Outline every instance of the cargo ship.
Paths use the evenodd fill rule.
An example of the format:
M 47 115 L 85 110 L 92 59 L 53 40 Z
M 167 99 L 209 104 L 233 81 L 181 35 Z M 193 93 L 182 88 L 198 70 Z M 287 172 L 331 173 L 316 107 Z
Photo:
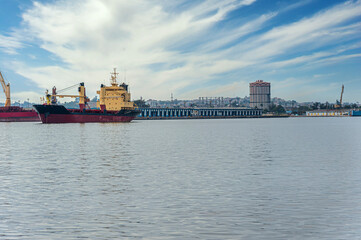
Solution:
M 0 122 L 31 122 L 40 121 L 39 117 L 36 111 L 32 109 L 25 109 L 19 106 L 11 106 L 10 91 L 10 83 L 6 84 L 1 72 L 0 73 L 0 81 L 4 92 L 6 97 L 5 105 L 4 107 L 0 107 Z
M 80 83 L 78 87 L 78 95 L 62 95 L 58 94 L 55 86 L 52 90 L 52 94 L 46 94 L 46 104 L 33 106 L 38 113 L 42 123 L 79 123 L 102 122 L 131 122 L 140 112 L 136 107 L 136 105 L 131 100 L 130 94 L 128 91 L 128 85 L 124 83 L 119 85 L 117 82 L 117 75 L 116 68 L 111 74 L 111 86 L 106 86 L 102 84 L 97 92 L 99 95 L 99 99 L 97 102 L 97 109 L 90 109 L 89 104 L 88 106 L 89 99 L 86 95 L 85 91 L 84 83 Z M 65 106 L 57 104 L 57 97 L 61 98 L 66 97 L 79 98 L 79 109 L 67 109 Z

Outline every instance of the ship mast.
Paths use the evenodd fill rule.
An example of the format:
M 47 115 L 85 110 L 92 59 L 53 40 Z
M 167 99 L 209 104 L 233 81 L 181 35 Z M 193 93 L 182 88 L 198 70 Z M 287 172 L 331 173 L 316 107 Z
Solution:
M 117 75 L 120 74 L 116 72 L 116 68 L 114 68 L 114 72 L 111 73 L 111 85 L 113 86 L 117 86 Z

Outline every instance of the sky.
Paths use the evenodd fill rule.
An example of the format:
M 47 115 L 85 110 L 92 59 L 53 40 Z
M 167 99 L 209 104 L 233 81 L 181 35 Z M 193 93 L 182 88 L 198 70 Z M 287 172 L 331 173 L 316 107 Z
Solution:
M 271 83 L 271 96 L 300 102 L 325 101 L 334 102 L 340 98 L 341 86 L 345 84 L 344 102 L 361 102 L 361 0 L 221 0 L 38 0 L 0 0 L 0 70 L 11 85 L 12 101 L 27 100 L 38 103 L 46 90 L 56 86 L 58 90 L 84 81 L 88 97 L 94 97 L 101 84 L 110 85 L 110 73 L 115 67 L 119 73 L 119 82 L 127 82 L 133 99 L 147 99 L 170 100 L 172 92 L 175 99 L 196 99 L 200 97 L 249 97 L 249 83 L 260 79 Z M 5 101 L 5 95 L 0 93 L 0 103 Z M 76 94 L 75 90 L 66 94 Z

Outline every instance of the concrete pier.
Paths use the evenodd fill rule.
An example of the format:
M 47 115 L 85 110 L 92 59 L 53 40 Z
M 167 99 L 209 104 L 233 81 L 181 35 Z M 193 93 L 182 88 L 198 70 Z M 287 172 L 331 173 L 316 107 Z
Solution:
M 263 114 L 261 109 L 254 109 L 232 108 L 139 108 L 141 114 L 135 119 L 173 119 L 196 118 L 232 118 L 253 117 L 259 117 Z

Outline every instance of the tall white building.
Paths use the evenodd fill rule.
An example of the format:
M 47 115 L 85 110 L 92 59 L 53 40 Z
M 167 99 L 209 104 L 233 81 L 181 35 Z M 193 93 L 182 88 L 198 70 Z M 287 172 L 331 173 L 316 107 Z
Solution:
M 269 107 L 271 103 L 270 84 L 269 82 L 265 82 L 262 80 L 258 80 L 249 84 L 250 86 L 250 107 L 252 108 L 265 109 L 269 108 Z

